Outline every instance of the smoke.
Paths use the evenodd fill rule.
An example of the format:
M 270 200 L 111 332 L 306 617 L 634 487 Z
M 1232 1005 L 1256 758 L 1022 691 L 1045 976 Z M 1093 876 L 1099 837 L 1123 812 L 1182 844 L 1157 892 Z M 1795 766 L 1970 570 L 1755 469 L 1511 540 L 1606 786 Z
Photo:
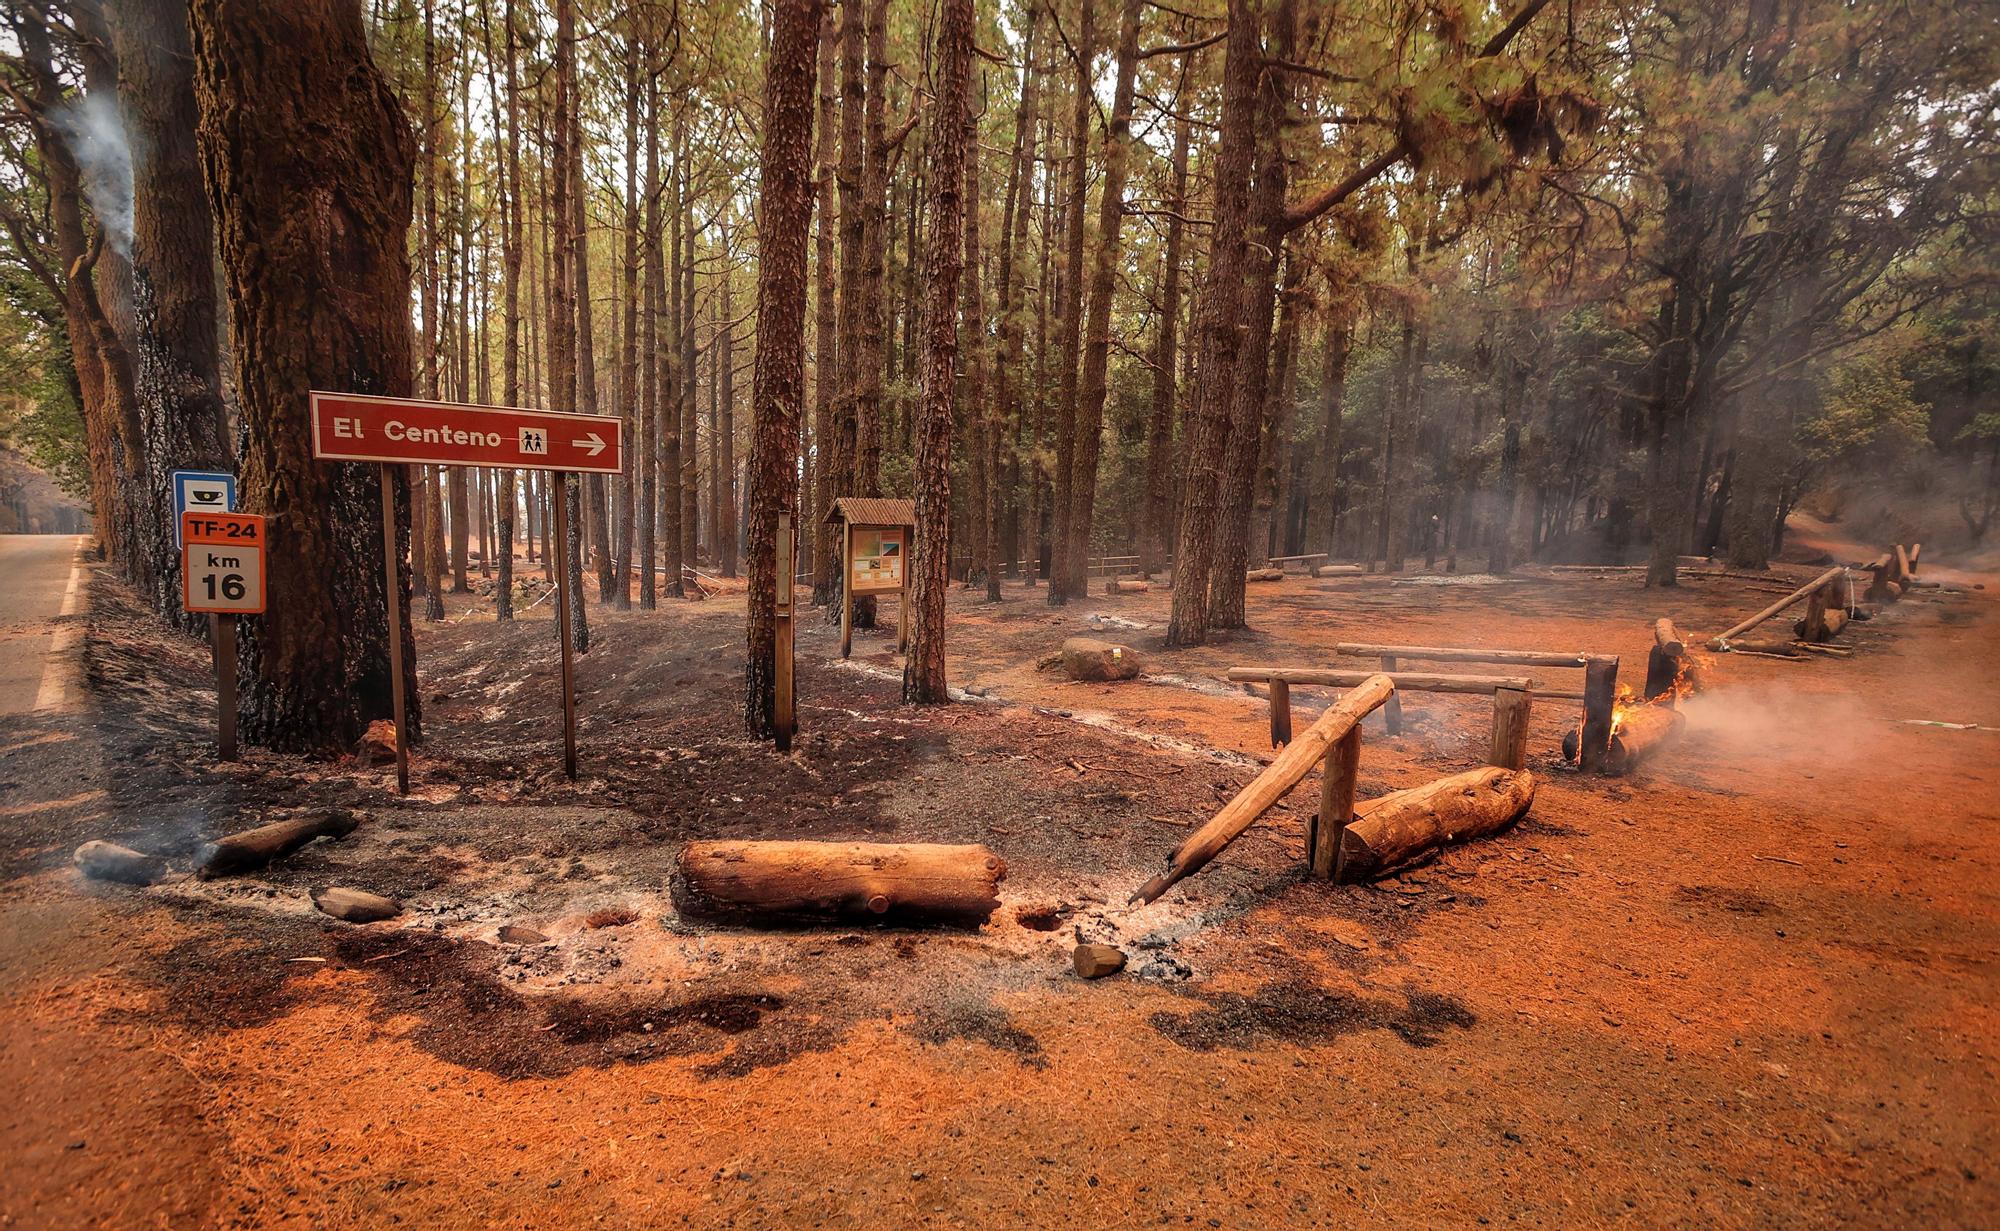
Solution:
M 1781 682 L 1757 686 L 1728 686 L 1698 693 L 1682 703 L 1690 751 L 1710 750 L 1746 764 L 1780 763 L 1802 769 L 1847 767 L 1886 739 L 1883 715 L 1868 708 L 1850 694 L 1803 690 Z
M 115 100 L 104 92 L 92 92 L 78 97 L 53 110 L 49 118 L 79 166 L 84 193 L 112 249 L 122 257 L 130 258 L 133 229 L 133 177 L 131 152 Z

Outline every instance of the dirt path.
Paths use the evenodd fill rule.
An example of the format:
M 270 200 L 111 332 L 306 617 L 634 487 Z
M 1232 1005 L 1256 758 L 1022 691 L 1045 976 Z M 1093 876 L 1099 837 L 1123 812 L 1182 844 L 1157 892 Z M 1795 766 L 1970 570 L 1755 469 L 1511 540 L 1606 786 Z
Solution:
M 0 851 L 1 1151 L 0 1226 L 1187 1226 L 1522 1225 L 1983 1226 L 2000 1219 L 1995 1180 L 2000 731 L 1910 725 L 1912 718 L 2000 728 L 2000 628 L 1989 593 L 1920 594 L 1848 636 L 1851 659 L 1719 661 L 1682 745 L 1629 781 L 1582 780 L 1551 765 L 1566 711 L 1538 705 L 1530 763 L 1545 779 L 1531 819 L 1380 886 L 1328 888 L 1297 875 L 1312 788 L 1159 903 L 1127 914 L 1112 907 L 1269 755 L 1261 703 L 1218 683 L 1231 662 L 1322 659 L 1336 639 L 1461 642 L 1618 652 L 1635 679 L 1659 596 L 1614 573 L 1481 583 L 1292 580 L 1252 592 L 1252 632 L 1201 652 L 1159 654 L 1165 595 L 1098 598 L 1055 612 L 1015 586 L 997 610 L 955 594 L 953 680 L 992 699 L 925 712 L 896 706 L 887 633 L 860 637 L 855 668 L 830 666 L 831 632 L 802 633 L 805 737 L 790 760 L 739 740 L 732 721 L 741 602 L 592 616 L 605 648 L 583 659 L 585 774 L 574 787 L 556 776 L 546 623 L 457 623 L 421 633 L 431 745 L 417 762 L 417 796 L 396 802 L 382 770 L 265 758 L 213 772 L 175 699 L 202 688 L 198 650 L 159 639 L 115 593 L 101 593 L 88 650 L 96 727 L 8 719 Z M 1010 862 L 1003 909 L 977 933 L 731 933 L 680 927 L 661 883 L 676 842 L 692 834 L 925 838 L 988 842 Z M 250 879 L 116 891 L 82 885 L 63 864 L 77 840 L 112 833 L 181 861 L 201 834 L 241 827 L 270 806 L 338 806 L 364 812 L 363 830 Z M 1409 735 L 1366 739 L 1363 795 L 1477 764 L 1486 736 L 1479 705 L 1423 697 Z M 1093 613 L 1151 626 L 1113 630 L 1171 679 L 1114 686 L 1058 684 L 1031 664 Z M 303 891 L 332 881 L 401 895 L 405 919 L 358 929 L 315 916 Z M 1711 629 L 1766 600 L 1742 583 L 1704 580 L 1670 599 L 1683 629 Z M 1075 935 L 1119 940 L 1134 957 L 1128 974 L 1084 984 L 1064 968 Z M 539 929 L 546 944 L 500 943 L 505 922 Z

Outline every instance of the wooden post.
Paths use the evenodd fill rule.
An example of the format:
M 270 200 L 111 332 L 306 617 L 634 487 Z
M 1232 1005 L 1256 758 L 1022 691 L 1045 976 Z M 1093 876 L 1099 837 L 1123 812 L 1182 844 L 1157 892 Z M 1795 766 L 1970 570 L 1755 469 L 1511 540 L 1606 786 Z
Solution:
M 564 737 L 564 766 L 566 776 L 573 781 L 577 776 L 573 674 L 573 651 L 571 639 L 571 597 L 567 587 L 567 575 L 569 545 L 567 541 L 566 472 L 554 472 L 555 556 L 558 626 L 560 646 L 560 682 Z
M 1611 736 L 1611 729 L 1616 701 L 1616 690 L 1619 659 L 1615 656 L 1592 656 L 1586 661 L 1584 715 L 1579 744 L 1579 765 L 1586 772 L 1600 772 L 1603 767 Z
M 1319 816 L 1312 832 L 1309 853 L 1309 871 L 1314 878 L 1340 880 L 1343 839 L 1347 826 L 1352 822 L 1362 734 L 1358 723 L 1327 749 L 1322 768 L 1322 785 Z
M 1288 681 L 1274 678 L 1269 685 L 1271 739 L 1273 747 L 1283 747 L 1292 740 L 1292 723 Z
M 795 549 L 790 514 L 779 514 L 776 541 L 777 583 L 776 587 L 774 664 L 775 684 L 773 723 L 776 747 L 781 752 L 789 752 L 793 733 L 795 729 L 793 563 Z
M 1815 643 L 1827 640 L 1826 622 L 1829 594 L 1834 583 L 1830 581 L 1813 592 L 1808 601 L 1808 611 L 1804 621 L 1803 640 Z
M 1524 690 L 1504 688 L 1494 692 L 1493 728 L 1489 764 L 1512 770 L 1525 769 L 1532 694 Z
M 236 760 L 237 683 L 236 615 L 223 613 L 211 613 L 211 637 L 218 698 L 217 721 L 218 734 L 217 743 L 219 761 Z
M 1402 711 L 1399 693 L 1392 692 L 1383 708 L 1386 732 L 1392 736 L 1400 734 L 1402 729 Z M 1385 673 L 1394 673 L 1398 667 L 1398 658 L 1384 655 L 1381 659 L 1381 670 Z
M 911 527 L 902 548 L 901 562 L 902 566 L 901 574 L 902 578 L 899 594 L 898 625 L 898 653 L 907 654 L 911 617 L 910 595 L 911 561 L 915 527 Z
M 1810 595 L 1832 580 L 1841 575 L 1844 568 L 1837 566 L 1828 570 L 1810 582 L 1773 603 L 1766 608 L 1711 639 L 1709 643 L 1710 648 L 1717 651 L 1725 651 L 1731 639 L 1747 631 Z
M 842 570 L 842 582 L 843 606 L 841 628 L 841 655 L 843 659 L 849 658 L 851 654 L 854 608 L 852 553 L 853 545 L 853 526 L 843 518 L 841 535 L 842 551 L 839 566 Z
M 394 494 L 390 465 L 384 464 L 379 467 L 392 691 L 392 710 L 395 738 L 398 794 L 407 795 L 409 788 L 408 750 L 401 622 L 401 598 L 399 586 Z

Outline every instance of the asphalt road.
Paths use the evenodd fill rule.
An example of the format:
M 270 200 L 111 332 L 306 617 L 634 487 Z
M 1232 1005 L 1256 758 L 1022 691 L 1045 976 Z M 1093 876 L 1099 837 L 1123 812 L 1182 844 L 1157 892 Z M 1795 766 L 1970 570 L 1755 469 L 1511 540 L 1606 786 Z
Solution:
M 53 619 L 61 613 L 71 580 L 80 537 L 48 535 L 0 535 L 0 715 L 28 713 L 36 709 L 49 663 L 57 644 Z

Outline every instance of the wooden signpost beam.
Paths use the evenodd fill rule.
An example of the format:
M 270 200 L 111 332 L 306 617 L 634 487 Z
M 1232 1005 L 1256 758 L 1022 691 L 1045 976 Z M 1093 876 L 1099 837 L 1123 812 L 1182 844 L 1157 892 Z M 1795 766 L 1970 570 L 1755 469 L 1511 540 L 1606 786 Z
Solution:
M 841 628 L 841 655 L 843 659 L 851 657 L 854 608 L 853 575 L 853 548 L 854 544 L 853 527 L 851 523 L 842 521 L 842 550 L 841 557 L 843 605 Z
M 211 636 L 218 697 L 218 760 L 233 761 L 237 758 L 236 743 L 237 709 L 237 682 L 236 615 L 217 613 L 211 615 Z
M 568 513 L 565 489 L 567 474 L 555 471 L 552 475 L 554 492 L 556 590 L 559 644 L 561 704 L 563 717 L 565 774 L 572 782 L 577 776 L 577 764 L 575 730 L 575 696 L 573 682 L 573 662 L 571 597 L 567 582 L 569 575 Z
M 401 621 L 401 600 L 398 572 L 399 554 L 397 548 L 394 494 L 391 464 L 382 464 L 379 469 L 392 693 L 392 707 L 395 741 L 397 788 L 399 794 L 407 796 L 409 788 L 408 749 Z

